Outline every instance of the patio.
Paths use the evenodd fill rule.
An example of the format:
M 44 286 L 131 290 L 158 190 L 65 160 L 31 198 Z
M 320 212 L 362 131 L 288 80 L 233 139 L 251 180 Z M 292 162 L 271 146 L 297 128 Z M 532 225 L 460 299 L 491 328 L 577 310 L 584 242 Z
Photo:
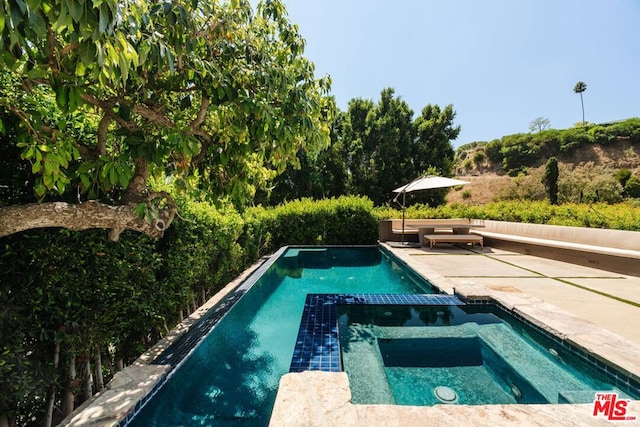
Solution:
M 640 345 L 640 329 L 635 325 L 640 316 L 640 277 L 621 274 L 489 247 L 482 251 L 477 247 L 473 249 L 443 244 L 432 249 L 424 248 L 414 248 L 400 249 L 386 246 L 390 251 L 447 293 L 453 293 L 453 288 L 460 292 L 475 287 L 485 288 L 489 292 L 524 297 L 528 295 L 555 306 L 580 318 L 628 339 Z

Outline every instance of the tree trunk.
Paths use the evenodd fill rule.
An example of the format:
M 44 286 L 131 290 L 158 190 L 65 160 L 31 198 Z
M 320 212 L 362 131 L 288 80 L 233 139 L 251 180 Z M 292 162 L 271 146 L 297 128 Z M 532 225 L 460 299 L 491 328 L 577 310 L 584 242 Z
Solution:
M 10 427 L 10 422 L 7 416 L 5 415 L 0 415 L 0 427 Z
M 178 315 L 179 313 L 179 320 L 181 323 L 184 319 L 184 313 L 183 309 L 180 309 Z
M 149 174 L 149 169 L 148 162 L 142 158 L 135 158 L 135 166 L 134 175 L 130 181 L 125 192 L 124 197 L 125 203 L 139 203 L 144 200 L 143 195 L 147 187 L 147 182 Z
M 119 356 L 116 360 L 116 370 L 118 371 L 122 371 L 124 368 L 124 362 L 122 358 L 120 357 Z
M 96 352 L 94 356 L 94 369 L 95 373 L 94 373 L 96 393 L 101 391 L 104 390 L 104 379 L 102 371 L 102 361 L 100 349 L 101 348 L 97 347 Z
M 170 332 L 170 328 L 169 330 L 168 326 L 166 322 L 166 319 L 163 319 L 163 324 L 164 332 L 165 336 L 169 334 Z
M 206 302 L 206 290 L 203 288 L 201 292 L 201 296 L 202 300 L 201 305 L 204 305 Z
M 86 354 L 85 360 L 86 360 L 83 370 L 83 375 L 82 379 L 83 387 L 83 401 L 90 399 L 93 394 L 92 389 L 92 384 L 91 365 L 90 354 Z
M 160 217 L 150 224 L 139 217 L 133 205 L 124 205 L 116 206 L 99 203 L 94 200 L 80 204 L 71 204 L 63 202 L 57 202 L 11 206 L 0 208 L 0 237 L 31 229 L 51 227 L 61 227 L 73 230 L 83 230 L 97 228 L 103 228 L 118 231 L 109 235 L 112 240 L 117 240 L 121 231 L 127 229 L 141 232 L 153 238 L 159 238 L 163 236 L 165 230 L 170 224 L 173 218 L 174 210 L 161 211 Z
M 75 397 L 74 390 L 76 386 L 76 365 L 75 356 L 71 353 L 68 368 L 69 380 L 67 388 L 64 393 L 63 398 L 62 404 L 63 408 L 63 412 L 64 418 L 68 416 L 73 412 L 74 408 L 74 403 Z
M 55 382 L 51 386 L 50 394 L 47 406 L 46 414 L 44 424 L 45 427 L 51 427 L 53 424 L 53 412 L 55 404 L 56 389 Z M 54 368 L 54 372 L 56 372 L 59 364 L 60 348 L 61 347 L 60 342 L 56 342 L 54 350 L 53 364 Z

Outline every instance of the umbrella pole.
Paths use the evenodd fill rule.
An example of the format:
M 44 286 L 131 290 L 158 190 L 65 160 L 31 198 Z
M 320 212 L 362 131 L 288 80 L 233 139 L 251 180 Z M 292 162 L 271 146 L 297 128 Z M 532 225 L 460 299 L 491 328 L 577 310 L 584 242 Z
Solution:
M 406 192 L 403 191 L 402 218 L 402 235 L 401 242 L 403 246 L 404 244 L 405 224 L 405 202 Z

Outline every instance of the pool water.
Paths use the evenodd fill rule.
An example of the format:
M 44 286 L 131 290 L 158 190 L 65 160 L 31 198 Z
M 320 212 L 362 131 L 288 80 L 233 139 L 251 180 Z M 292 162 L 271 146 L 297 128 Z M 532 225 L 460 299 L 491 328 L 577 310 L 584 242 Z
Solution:
M 399 267 L 376 247 L 360 248 L 289 248 L 236 304 L 174 372 L 155 397 L 151 399 L 129 425 L 136 426 L 200 426 L 205 425 L 264 426 L 268 424 L 281 376 L 288 372 L 306 297 L 310 293 L 394 293 L 398 294 L 433 293 L 430 285 Z
M 430 406 L 437 404 L 463 404 L 472 405 L 525 403 L 592 403 L 596 391 L 611 390 L 628 399 L 627 394 L 561 348 L 552 348 L 549 343 L 534 339 L 535 331 L 518 330 L 496 314 L 506 315 L 494 306 L 374 306 L 349 305 L 338 307 L 338 320 L 343 367 L 349 378 L 353 404 L 386 404 Z

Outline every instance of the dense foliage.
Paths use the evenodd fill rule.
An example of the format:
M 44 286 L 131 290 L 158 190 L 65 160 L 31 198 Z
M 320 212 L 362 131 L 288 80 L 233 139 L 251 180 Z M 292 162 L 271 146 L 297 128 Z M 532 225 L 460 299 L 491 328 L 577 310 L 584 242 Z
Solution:
M 113 205 L 124 205 L 131 208 L 116 210 L 124 218 L 114 229 L 113 239 L 145 211 L 162 220 L 157 231 L 164 231 L 174 217 L 175 207 L 166 194 L 152 192 L 148 184 L 151 177 L 170 176 L 176 188 L 199 192 L 200 196 L 216 202 L 228 198 L 238 205 L 251 199 L 257 187 L 262 187 L 290 164 L 298 164 L 297 152 L 304 149 L 311 157 L 328 145 L 335 106 L 328 94 L 330 83 L 328 78 L 315 79 L 313 64 L 303 55 L 305 42 L 287 16 L 283 3 L 276 0 L 260 2 L 254 12 L 247 0 L 216 0 L 163 2 L 102 0 L 91 2 L 52 1 L 2 2 L 0 11 L 0 134 L 10 133 L 11 148 L 2 154 L 20 155 L 34 175 L 32 188 L 38 200 L 63 197 L 66 201 L 99 200 L 108 205 L 101 212 L 114 212 Z M 86 214 L 80 218 L 98 229 L 103 216 Z M 160 234 L 136 222 L 136 226 L 151 235 Z
M 343 197 L 314 202 L 308 199 L 288 203 L 272 209 L 258 207 L 250 209 L 242 215 L 232 209 L 218 209 L 206 203 L 178 199 L 182 215 L 159 242 L 138 233 L 125 231 L 118 242 L 107 241 L 102 231 L 76 232 L 65 230 L 46 229 L 16 234 L 0 239 L 0 416 L 25 426 L 31 418 L 43 420 L 48 412 L 57 420 L 102 387 L 101 375 L 107 381 L 116 370 L 131 362 L 179 321 L 227 283 L 246 266 L 286 244 L 374 244 L 377 237 L 377 222 L 370 199 L 355 197 Z M 87 372 L 93 372 L 92 381 Z
M 332 127 L 331 136 L 331 146 L 317 157 L 310 157 L 303 149 L 298 153 L 301 169 L 290 167 L 283 175 L 276 178 L 271 194 L 259 200 L 270 205 L 302 197 L 333 197 L 346 194 L 366 196 L 377 205 L 389 204 L 394 196 L 393 190 L 426 173 L 447 176 L 451 174 L 454 154 L 451 142 L 456 139 L 461 127 L 454 125 L 455 113 L 451 105 L 444 107 L 428 104 L 416 118 L 406 102 L 394 95 L 393 89 L 387 88 L 382 91 L 378 102 L 358 98 L 350 101 L 347 111 L 339 114 Z M 444 203 L 445 192 L 435 191 L 415 195 L 410 203 L 428 203 L 435 205 Z
M 119 369 L 132 361 L 180 320 L 222 287 L 242 269 L 281 246 L 289 244 L 374 244 L 378 233 L 378 220 L 399 217 L 402 213 L 389 207 L 374 207 L 370 200 L 359 196 L 315 201 L 308 199 L 298 200 L 272 208 L 254 207 L 241 214 L 231 209 L 219 210 L 206 203 L 179 199 L 182 216 L 160 241 L 156 241 L 138 233 L 124 232 L 119 242 L 108 242 L 100 231 L 82 232 L 48 229 L 17 234 L 0 239 L 0 281 L 2 288 L 0 306 L 0 415 L 24 425 L 32 418 L 39 420 L 45 418 L 48 407 L 57 408 L 52 414 L 67 413 L 94 392 Z M 547 202 L 505 201 L 479 206 L 454 205 L 434 207 L 418 205 L 406 209 L 408 218 L 444 218 L 461 217 L 632 230 L 640 231 L 640 206 L 630 204 L 564 204 L 556 207 Z
M 588 125 L 560 130 L 552 129 L 544 130 L 534 133 L 508 135 L 487 143 L 477 142 L 459 147 L 457 153 L 459 159 L 463 160 L 461 153 L 471 149 L 483 149 L 489 160 L 495 164 L 501 165 L 504 171 L 514 176 L 529 167 L 537 167 L 544 164 L 548 158 L 554 156 L 561 160 L 569 156 L 574 149 L 589 144 L 598 144 L 605 145 L 618 141 L 625 141 L 633 145 L 640 145 L 640 118 L 632 118 L 624 121 L 598 125 Z
M 621 202 L 625 197 L 632 197 L 633 193 L 626 190 L 626 185 L 632 185 L 632 176 L 626 180 L 625 186 L 614 171 L 590 162 L 580 167 L 573 167 L 566 165 L 558 165 L 557 188 L 557 203 L 592 203 L 596 202 L 615 203 Z M 496 200 L 503 200 L 541 201 L 549 197 L 549 190 L 544 186 L 547 179 L 547 166 L 542 166 L 538 168 L 528 168 L 526 174 L 520 174 L 516 177 L 497 195 Z
M 495 202 L 479 206 L 457 204 L 436 207 L 420 206 L 415 206 L 406 210 L 406 217 L 411 218 L 473 218 L 503 221 L 522 222 L 542 224 L 614 229 L 636 231 L 640 231 L 640 205 L 632 201 L 623 203 L 612 204 L 606 203 L 565 203 L 561 205 L 553 205 L 546 201 L 511 200 Z M 399 217 L 400 212 L 392 209 L 382 209 L 375 211 L 379 219 Z

